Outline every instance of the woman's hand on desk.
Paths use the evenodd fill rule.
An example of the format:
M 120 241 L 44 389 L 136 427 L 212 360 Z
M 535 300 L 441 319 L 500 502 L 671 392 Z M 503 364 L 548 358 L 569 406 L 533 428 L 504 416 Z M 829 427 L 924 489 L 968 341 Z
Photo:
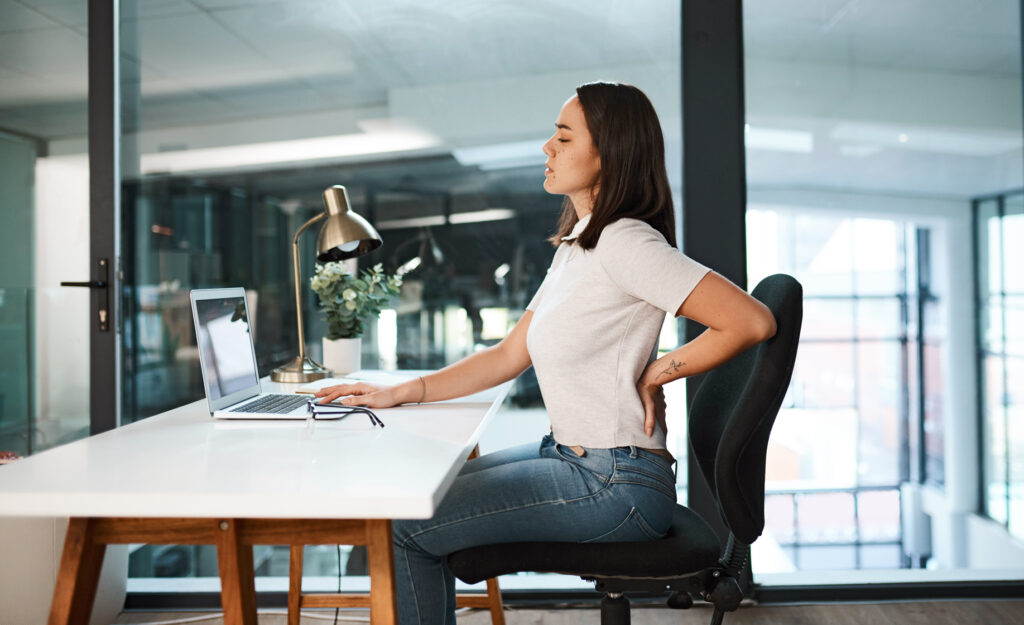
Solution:
M 390 408 L 402 402 L 396 396 L 396 386 L 385 386 L 372 384 L 364 382 L 359 382 L 355 384 L 344 384 L 325 387 L 317 391 L 315 395 L 319 399 L 318 403 L 328 403 L 342 397 L 340 404 L 350 406 L 362 406 L 372 408 Z

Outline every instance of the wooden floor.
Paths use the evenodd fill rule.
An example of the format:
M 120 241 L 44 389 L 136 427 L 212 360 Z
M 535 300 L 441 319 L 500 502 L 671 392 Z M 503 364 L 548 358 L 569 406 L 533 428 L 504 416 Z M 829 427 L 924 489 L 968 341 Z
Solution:
M 927 602 L 862 603 L 788 606 L 749 606 L 726 616 L 723 625 L 1013 625 L 1024 624 L 1024 600 L 938 601 Z M 506 611 L 507 625 L 594 625 L 600 622 L 598 609 L 510 609 Z M 666 608 L 634 607 L 631 614 L 633 625 L 706 625 L 710 620 L 711 610 L 697 605 L 689 610 L 671 610 Z M 120 614 L 117 625 L 156 623 L 202 616 L 199 612 L 175 613 L 132 612 Z M 490 625 L 489 613 L 483 611 L 459 613 L 458 625 Z M 301 625 L 322 625 L 333 621 L 334 611 L 320 611 L 314 617 L 303 617 Z M 285 625 L 285 616 L 280 611 L 274 614 L 260 612 L 259 625 Z M 353 623 L 346 616 L 368 622 L 366 611 L 343 611 L 338 623 Z M 223 625 L 220 618 L 192 622 L 199 624 Z

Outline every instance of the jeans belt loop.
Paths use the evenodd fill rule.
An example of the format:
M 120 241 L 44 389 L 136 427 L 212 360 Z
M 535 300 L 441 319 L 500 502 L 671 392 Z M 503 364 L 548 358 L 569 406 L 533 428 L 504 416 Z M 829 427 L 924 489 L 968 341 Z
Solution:
M 630 452 L 630 458 L 635 459 L 638 457 L 637 447 L 635 445 L 631 445 L 629 446 Z

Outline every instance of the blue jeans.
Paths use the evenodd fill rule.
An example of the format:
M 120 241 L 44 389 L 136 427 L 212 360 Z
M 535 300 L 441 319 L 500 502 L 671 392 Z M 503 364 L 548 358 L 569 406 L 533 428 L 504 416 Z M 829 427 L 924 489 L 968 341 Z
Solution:
M 503 450 L 468 461 L 431 520 L 401 520 L 393 522 L 399 625 L 455 625 L 455 580 L 445 561 L 448 553 L 485 544 L 535 541 L 590 542 L 651 540 L 662 537 L 670 525 L 675 497 L 675 480 L 669 459 L 638 448 L 586 449 L 582 457 L 566 446 L 556 443 L 550 433 L 538 444 L 528 444 Z

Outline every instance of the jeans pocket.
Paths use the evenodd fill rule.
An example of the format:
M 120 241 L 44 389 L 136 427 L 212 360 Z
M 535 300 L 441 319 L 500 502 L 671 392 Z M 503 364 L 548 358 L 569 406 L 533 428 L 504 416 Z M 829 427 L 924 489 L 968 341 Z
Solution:
M 618 526 L 606 533 L 582 542 L 633 542 L 659 539 L 664 536 L 653 530 L 636 507 L 632 507 L 628 515 Z

